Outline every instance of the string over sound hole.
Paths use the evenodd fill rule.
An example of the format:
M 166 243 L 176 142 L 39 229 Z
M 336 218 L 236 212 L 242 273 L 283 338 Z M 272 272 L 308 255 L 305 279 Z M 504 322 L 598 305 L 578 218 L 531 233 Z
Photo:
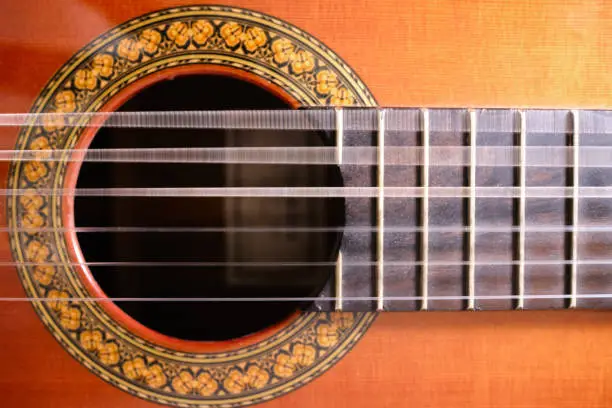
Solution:
M 202 198 L 77 197 L 75 204 L 75 223 L 77 227 L 139 227 L 137 232 L 78 233 L 78 241 L 86 262 L 105 262 L 106 266 L 89 266 L 94 278 L 106 295 L 112 298 L 227 298 L 309 297 L 318 295 L 333 273 L 333 267 L 291 266 L 297 262 L 329 262 L 335 260 L 341 236 L 339 229 L 344 223 L 344 200 L 340 198 Z M 87 162 L 82 164 L 76 188 L 145 187 L 277 187 L 342 186 L 340 172 L 337 166 L 257 164 L 110 163 Z M 173 337 L 192 340 L 220 340 L 236 338 L 258 331 L 285 319 L 297 309 L 309 306 L 292 302 L 220 302 L 193 301 L 127 301 L 116 303 L 127 314 L 150 329 Z M 142 91 L 123 105 L 119 111 L 205 110 L 216 109 L 287 109 L 286 103 L 259 87 L 233 78 L 207 75 L 178 77 L 171 81 L 160 82 Z M 319 132 L 226 130 L 126 129 L 101 128 L 89 147 L 98 149 L 117 148 L 320 146 L 331 142 Z M 318 231 L 307 231 L 312 226 Z M 188 262 L 188 266 L 176 264 Z

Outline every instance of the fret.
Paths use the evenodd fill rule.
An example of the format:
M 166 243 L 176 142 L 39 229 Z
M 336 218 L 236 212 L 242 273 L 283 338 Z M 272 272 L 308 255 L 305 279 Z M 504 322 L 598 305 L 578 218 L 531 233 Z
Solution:
M 516 309 L 523 309 L 525 305 L 525 248 L 526 226 L 526 139 L 527 135 L 526 128 L 526 114 L 522 109 L 519 113 L 520 124 L 519 145 L 519 164 L 518 169 L 520 194 L 519 201 L 519 211 L 518 218 L 519 228 L 518 251 L 518 261 L 517 288 L 518 296 L 516 304 Z
M 385 135 L 385 110 L 381 108 L 378 112 L 378 130 L 377 141 L 378 145 L 377 154 L 377 184 L 378 188 L 377 205 L 377 240 L 376 254 L 377 258 L 376 269 L 376 296 L 377 302 L 376 308 L 378 312 L 384 310 L 384 219 L 384 170 L 385 166 L 384 159 Z
M 571 246 L 570 289 L 569 308 L 576 308 L 577 304 L 577 284 L 578 240 L 579 212 L 579 186 L 580 164 L 579 160 L 580 146 L 579 117 L 579 111 L 571 110 L 572 124 L 572 143 L 573 147 L 572 176 L 572 219 Z
M 339 251 L 338 257 L 336 262 L 335 271 L 335 291 L 334 295 L 335 303 L 335 311 L 343 311 L 343 256 L 342 251 Z
M 469 131 L 470 155 L 469 178 L 469 185 L 470 195 L 469 199 L 468 222 L 469 230 L 468 235 L 469 239 L 468 246 L 468 265 L 467 288 L 467 310 L 475 310 L 475 260 L 476 238 L 476 170 L 477 124 L 476 111 L 470 109 L 469 114 Z
M 335 269 L 335 311 L 342 311 L 343 307 L 343 259 L 342 248 L 339 251 Z M 342 108 L 336 108 L 336 117 L 335 115 L 336 123 L 336 145 L 335 154 L 336 162 L 338 166 L 342 165 L 344 136 L 344 125 L 343 123 L 344 117 Z
M 335 154 L 336 162 L 338 165 L 342 165 L 343 154 L 344 132 L 344 113 L 342 108 L 335 108 L 335 122 L 336 130 L 335 128 L 336 136 L 336 147 Z
M 430 152 L 429 109 L 421 109 L 422 129 L 422 140 L 423 156 L 422 177 L 421 184 L 423 188 L 423 196 L 421 200 L 421 224 L 422 228 L 421 237 L 421 260 L 420 293 L 421 299 L 420 310 L 428 310 L 428 284 L 429 262 L 429 194 Z

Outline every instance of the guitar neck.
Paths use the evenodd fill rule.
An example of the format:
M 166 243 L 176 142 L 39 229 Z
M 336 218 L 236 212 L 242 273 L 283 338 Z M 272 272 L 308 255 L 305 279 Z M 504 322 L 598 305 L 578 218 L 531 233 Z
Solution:
M 376 187 L 377 195 L 371 199 L 346 197 L 347 221 L 334 287 L 334 308 L 345 310 L 453 310 L 587 308 L 610 307 L 612 303 L 611 257 L 608 253 L 612 236 L 609 222 L 612 206 L 609 194 L 609 171 L 611 114 L 603 111 L 553 110 L 380 109 L 373 111 L 336 111 L 336 130 L 337 162 L 342 165 L 354 146 L 375 146 L 377 153 L 370 178 L 363 176 L 364 169 L 349 164 L 342 167 L 346 187 Z M 366 225 L 372 226 L 372 233 L 354 232 L 352 227 Z M 406 166 L 408 156 L 401 156 L 401 150 L 413 152 L 411 166 Z

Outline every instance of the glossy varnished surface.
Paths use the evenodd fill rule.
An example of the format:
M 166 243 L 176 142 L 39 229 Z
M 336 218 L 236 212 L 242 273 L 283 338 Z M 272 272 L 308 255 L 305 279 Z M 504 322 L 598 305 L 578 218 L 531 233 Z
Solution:
M 381 1 L 373 3 L 300 1 L 283 2 L 261 1 L 228 3 L 273 14 L 311 33 L 333 49 L 357 71 L 382 105 L 491 106 L 610 106 L 612 51 L 605 42 L 612 34 L 609 22 L 612 12 L 604 3 L 546 1 L 536 5 L 526 2 L 419 2 Z M 339 407 L 401 406 L 428 407 L 464 406 L 477 407 L 568 406 L 607 407 L 612 399 L 612 354 L 608 345 L 612 334 L 612 316 L 604 312 L 477 313 L 388 314 L 381 316 L 359 345 L 331 371 L 306 387 L 268 405 Z M 0 4 L 0 74 L 0 112 L 26 111 L 47 79 L 77 50 L 105 30 L 145 12 L 186 2 L 69 1 L 59 2 L 27 0 Z M 0 358 L 4 362 L 0 374 L 3 405 L 49 407 L 153 406 L 105 384 L 72 359 L 46 331 L 28 304 L 2 304 L 0 311 Z M 0 296 L 24 296 L 18 279 L 11 268 L 0 270 Z M 17 130 L 0 128 L 0 147 L 12 149 Z M 5 234 L 0 237 L 1 258 L 8 261 L 10 255 Z M 7 164 L 0 164 L 0 171 L 6 172 Z M 3 200 L 0 214 L 6 214 Z

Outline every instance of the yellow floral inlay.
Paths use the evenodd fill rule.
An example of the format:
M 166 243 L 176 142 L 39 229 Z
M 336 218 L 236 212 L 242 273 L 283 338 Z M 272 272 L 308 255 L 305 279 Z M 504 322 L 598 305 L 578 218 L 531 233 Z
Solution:
M 232 369 L 224 380 L 223 384 L 226 390 L 231 393 L 236 394 L 242 392 L 246 387 L 243 376 L 243 373 L 236 369 Z
M 286 378 L 292 376 L 296 368 L 293 360 L 291 355 L 284 353 L 280 353 L 277 357 L 275 363 L 273 370 L 274 370 L 275 375 L 282 378 Z
M 51 148 L 49 144 L 49 140 L 45 137 L 41 136 L 33 140 L 30 145 L 30 149 L 33 150 L 50 150 Z
M 130 61 L 134 62 L 140 60 L 142 44 L 134 39 L 127 38 L 120 41 L 117 50 L 118 55 Z
M 33 240 L 29 242 L 29 243 L 26 249 L 26 255 L 28 260 L 32 262 L 42 263 L 47 261 L 51 253 L 49 247 L 45 244 L 37 240 Z
M 302 50 L 292 55 L 291 61 L 291 67 L 294 73 L 299 74 L 312 71 L 314 68 L 314 59 L 313 55 L 309 52 Z
M 316 351 L 314 347 L 301 343 L 297 343 L 292 347 L 291 354 L 281 353 L 277 356 L 273 370 L 276 375 L 282 378 L 286 378 L 292 376 L 297 369 L 308 367 L 315 363 L 316 355 Z
M 145 382 L 151 387 L 155 388 L 159 388 L 165 385 L 167 381 L 166 377 L 161 366 L 156 364 L 149 367 L 146 371 Z
M 109 342 L 101 345 L 98 351 L 98 356 L 102 364 L 111 365 L 117 364 L 119 361 L 119 348 L 117 344 L 113 342 Z
M 80 326 L 80 321 L 82 313 L 81 310 L 75 307 L 69 307 L 62 310 L 60 316 L 60 322 L 63 327 L 70 330 L 77 330 Z
M 315 360 L 316 356 L 316 350 L 312 346 L 301 343 L 298 343 L 293 346 L 292 353 L 292 358 L 296 365 L 298 365 L 301 367 L 307 367 L 313 364 Z
M 331 91 L 337 88 L 339 84 L 337 77 L 332 71 L 324 70 L 317 73 L 316 78 L 316 91 L 320 94 L 324 95 L 328 95 Z
M 80 335 L 80 343 L 85 349 L 91 352 L 95 352 L 100 360 L 103 364 L 112 365 L 119 363 L 119 349 L 116 343 L 112 342 L 104 342 L 104 336 L 102 332 L 98 330 L 85 330 Z
M 180 394 L 198 394 L 202 396 L 209 396 L 215 393 L 218 388 L 218 383 L 210 374 L 205 372 L 200 374 L 195 379 L 190 371 L 182 371 L 179 375 L 173 378 L 172 383 L 173 388 Z
M 330 315 L 331 322 L 339 328 L 344 329 L 351 327 L 354 323 L 354 317 L 352 313 L 342 312 L 335 312 Z
M 170 26 L 167 32 L 168 37 L 178 45 L 183 46 L 189 41 L 190 37 L 190 30 L 187 23 L 183 22 L 177 22 L 170 25 Z
M 239 44 L 242 38 L 243 28 L 238 23 L 234 22 L 224 24 L 221 28 L 220 33 L 225 42 L 228 46 L 233 48 Z
M 329 103 L 333 106 L 349 106 L 354 104 L 354 97 L 351 92 L 344 88 L 337 88 L 332 90 L 331 94 L 332 96 Z
M 325 347 L 330 347 L 336 344 L 338 340 L 338 336 L 337 327 L 332 324 L 323 323 L 319 325 L 318 324 L 316 332 L 317 338 L 317 342 L 320 346 Z
M 192 24 L 192 37 L 195 43 L 199 45 L 205 44 L 208 40 L 214 33 L 214 29 L 211 23 L 205 20 L 198 20 Z
M 49 308 L 55 311 L 60 311 L 64 310 L 68 308 L 68 303 L 67 299 L 70 297 L 68 293 L 64 291 L 60 291 L 55 289 L 53 289 L 48 292 L 46 296 L 49 300 L 48 301 Z
M 144 359 L 140 357 L 137 357 L 133 359 L 126 361 L 122 366 L 123 373 L 131 380 L 138 380 L 138 381 L 143 379 L 146 373 L 147 368 Z
M 23 195 L 19 198 L 20 203 L 23 207 L 25 209 L 29 212 L 34 211 L 38 211 L 44 204 L 44 200 L 42 196 L 38 194 L 35 190 L 29 190 L 25 191 Z
M 161 33 L 156 30 L 152 29 L 146 29 L 141 33 L 139 38 L 140 44 L 144 51 L 149 54 L 153 54 L 157 51 L 162 40 Z
M 30 182 L 33 183 L 48 175 L 48 168 L 46 164 L 42 162 L 36 161 L 32 161 L 26 163 L 24 167 L 24 171 L 25 175 Z
M 198 45 L 204 45 L 214 32 L 214 29 L 211 23 L 205 20 L 199 20 L 193 23 L 179 22 L 173 23 L 169 28 L 167 32 L 168 37 L 176 44 L 181 47 L 184 47 L 191 40 Z
M 25 212 L 22 218 L 22 226 L 25 228 L 29 228 L 34 229 L 42 227 L 46 224 L 45 219 L 40 212 L 36 211 Z M 35 273 L 37 272 L 35 269 Z
M 294 54 L 295 47 L 293 43 L 287 39 L 283 38 L 277 40 L 272 44 L 271 48 L 274 54 L 274 61 L 278 64 L 283 64 L 287 62 L 291 59 Z
M 237 369 L 231 370 L 224 382 L 224 387 L 231 393 L 237 394 L 247 389 L 258 389 L 263 387 L 268 383 L 270 376 L 266 370 L 254 365 L 250 365 L 245 374 Z
M 127 361 L 122 365 L 122 369 L 125 375 L 132 380 L 139 381 L 143 381 L 148 385 L 154 388 L 159 388 L 166 384 L 167 380 L 162 368 L 159 364 L 154 364 L 150 366 L 147 365 L 142 357 L 137 357 L 128 361 Z
M 98 330 L 84 330 L 80 335 L 80 343 L 86 350 L 91 351 L 97 351 L 101 347 L 103 339 L 103 334 Z
M 33 190 L 27 190 L 19 199 L 20 203 L 25 211 L 22 216 L 22 226 L 26 228 L 38 228 L 45 225 L 46 220 L 41 211 L 39 210 L 43 207 L 44 203 L 43 197 Z M 46 282 L 49 279 L 42 277 L 46 275 L 39 275 L 38 266 L 35 270 L 35 274 Z
M 56 273 L 55 268 L 56 267 L 44 265 L 43 266 L 39 265 L 34 268 L 34 279 L 42 285 L 49 285 L 52 281 Z M 43 217 L 37 216 L 41 218 Z
M 69 90 L 65 90 L 58 93 L 55 97 L 55 105 L 58 113 L 70 113 L 76 111 L 76 97 L 73 91 Z
M 264 387 L 268 383 L 269 379 L 269 374 L 266 370 L 254 365 L 248 368 L 245 377 L 245 381 L 249 388 L 256 389 Z
M 243 41 L 245 49 L 249 52 L 253 52 L 258 48 L 266 44 L 267 40 L 265 32 L 261 28 L 255 27 L 250 27 L 243 36 Z
M 103 78 L 107 78 L 111 77 L 113 73 L 114 59 L 112 55 L 106 54 L 95 55 L 92 65 L 93 66 L 92 71 L 95 75 Z
M 74 80 L 74 84 L 77 89 L 84 90 L 95 90 L 98 81 L 96 76 L 92 70 L 85 69 L 81 69 L 76 72 Z

